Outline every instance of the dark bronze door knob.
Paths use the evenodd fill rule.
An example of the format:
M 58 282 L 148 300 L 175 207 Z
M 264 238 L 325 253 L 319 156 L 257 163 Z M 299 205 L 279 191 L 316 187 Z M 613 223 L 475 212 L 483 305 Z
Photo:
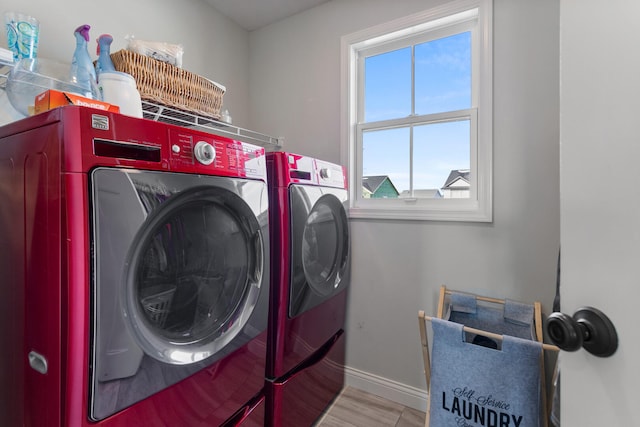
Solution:
M 548 317 L 546 327 L 548 335 L 552 342 L 564 351 L 577 351 L 582 347 L 593 355 L 600 357 L 608 357 L 616 352 L 618 345 L 617 333 L 613 324 L 607 316 L 599 310 L 592 307 L 585 307 L 579 309 L 572 317 L 560 312 L 554 312 Z

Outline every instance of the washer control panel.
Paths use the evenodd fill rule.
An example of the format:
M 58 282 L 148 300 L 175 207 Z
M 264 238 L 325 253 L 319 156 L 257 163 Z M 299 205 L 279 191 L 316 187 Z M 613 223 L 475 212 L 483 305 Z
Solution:
M 169 138 L 171 150 L 170 155 L 170 165 L 171 169 L 180 168 L 192 168 L 194 172 L 211 174 L 228 175 L 266 179 L 266 160 L 264 148 L 250 144 L 215 135 L 204 135 L 199 133 L 191 132 L 187 129 L 172 128 L 169 132 Z

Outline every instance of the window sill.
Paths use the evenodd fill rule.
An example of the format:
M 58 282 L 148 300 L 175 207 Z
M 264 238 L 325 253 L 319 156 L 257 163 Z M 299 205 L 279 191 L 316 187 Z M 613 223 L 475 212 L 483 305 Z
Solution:
M 480 209 L 477 203 L 466 203 L 467 209 L 444 207 L 437 209 L 426 209 L 418 207 L 414 209 L 405 207 L 401 208 L 380 208 L 350 207 L 348 211 L 349 219 L 395 220 L 420 221 L 440 221 L 463 222 L 484 222 L 489 223 L 493 221 L 491 209 Z

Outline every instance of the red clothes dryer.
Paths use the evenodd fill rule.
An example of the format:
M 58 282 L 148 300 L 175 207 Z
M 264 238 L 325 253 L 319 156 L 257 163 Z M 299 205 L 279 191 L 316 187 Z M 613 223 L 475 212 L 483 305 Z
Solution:
M 269 236 L 265 149 L 195 130 L 69 105 L 0 128 L 0 236 L 2 240 L 0 262 L 0 336 L 4 348 L 0 362 L 0 426 L 232 426 L 261 426 L 264 421 L 264 382 L 269 296 Z
M 271 306 L 269 320 L 266 398 L 267 426 L 310 426 L 322 413 L 344 386 L 345 336 L 344 329 L 347 293 L 350 277 L 350 236 L 345 206 L 347 201 L 346 175 L 343 167 L 320 160 L 285 152 L 266 153 L 269 188 L 272 267 L 272 279 Z

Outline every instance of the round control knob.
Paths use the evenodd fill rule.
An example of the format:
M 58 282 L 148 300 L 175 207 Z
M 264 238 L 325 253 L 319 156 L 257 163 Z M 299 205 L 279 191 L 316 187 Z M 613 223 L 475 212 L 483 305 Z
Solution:
M 331 170 L 327 168 L 321 168 L 320 170 L 320 174 L 321 178 L 326 179 L 330 179 L 331 177 Z
M 216 154 L 214 147 L 210 144 L 204 141 L 200 141 L 195 145 L 194 153 L 196 160 L 202 164 L 207 165 L 211 164 L 215 159 Z

